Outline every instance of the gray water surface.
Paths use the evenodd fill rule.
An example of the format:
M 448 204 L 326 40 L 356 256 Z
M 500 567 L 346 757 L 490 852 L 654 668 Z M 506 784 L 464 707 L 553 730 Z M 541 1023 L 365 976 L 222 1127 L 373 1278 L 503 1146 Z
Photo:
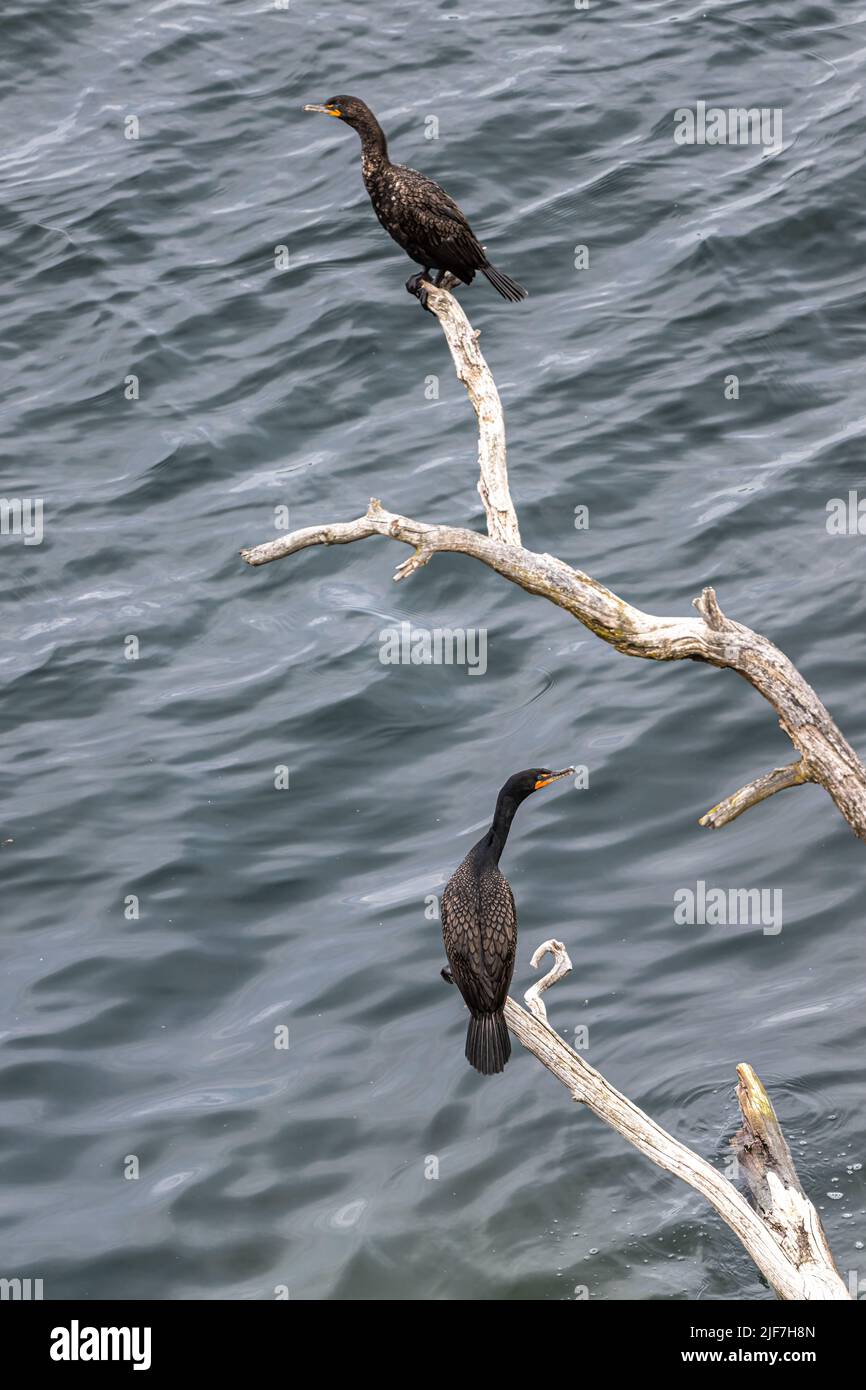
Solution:
M 2 536 L 4 771 L 0 1001 L 0 1275 L 42 1277 L 47 1298 L 273 1299 L 493 1299 L 723 1299 L 771 1297 L 745 1253 L 697 1194 L 657 1170 L 591 1117 L 519 1046 L 503 1077 L 480 1079 L 462 1059 L 466 1012 L 440 979 L 442 941 L 426 906 L 486 824 L 503 777 L 527 765 L 586 765 L 588 789 L 553 788 L 521 808 L 503 862 L 518 904 L 522 936 L 513 992 L 527 989 L 534 945 L 555 934 L 569 946 L 575 971 L 549 995 L 551 1020 L 569 1038 L 588 1027 L 587 1059 L 676 1136 L 722 1167 L 737 1123 L 735 1064 L 749 1060 L 769 1089 L 842 1271 L 863 1269 L 866 1234 L 863 848 L 818 787 L 787 791 L 716 834 L 696 822 L 723 794 L 792 756 L 772 710 L 735 675 L 687 663 L 661 666 L 621 656 L 565 615 L 462 556 L 441 556 L 400 587 L 391 578 L 406 550 L 383 540 L 302 554 L 253 572 L 237 552 L 274 536 L 275 508 L 288 504 L 293 526 L 360 516 L 372 495 L 409 516 L 481 527 L 474 421 L 439 328 L 402 290 L 411 266 L 379 227 L 365 198 L 354 132 L 300 108 L 343 91 L 366 97 L 388 130 L 393 156 L 437 177 L 464 207 L 495 261 L 531 291 L 524 306 L 506 306 L 483 280 L 462 292 L 508 414 L 510 477 L 525 544 L 580 566 L 647 611 L 683 614 L 708 582 L 729 614 L 771 636 L 814 684 L 856 749 L 865 750 L 863 536 L 828 536 L 826 502 L 866 486 L 864 8 L 848 3 L 593 3 L 354 4 L 77 0 L 60 7 L 9 1 L 0 20 L 3 496 L 44 498 L 44 543 Z M 676 145 L 674 111 L 697 102 L 782 109 L 782 147 Z M 488 669 L 381 664 L 379 632 L 399 623 L 487 630 Z M 783 893 L 783 927 L 677 925 L 673 895 L 698 883 Z

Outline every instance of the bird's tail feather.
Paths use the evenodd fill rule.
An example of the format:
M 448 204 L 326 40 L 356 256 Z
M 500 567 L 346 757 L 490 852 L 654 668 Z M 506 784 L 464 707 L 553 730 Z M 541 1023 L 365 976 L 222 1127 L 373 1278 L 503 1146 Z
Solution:
M 468 1061 L 480 1073 L 486 1075 L 502 1072 L 511 1054 L 510 1038 L 503 1013 L 500 1009 L 495 1013 L 476 1014 L 471 1017 L 467 1032 L 465 1054 Z
M 504 273 L 489 263 L 481 267 L 482 272 L 488 280 L 500 294 L 504 298 L 512 302 L 518 302 L 527 297 L 527 291 L 519 284 Z

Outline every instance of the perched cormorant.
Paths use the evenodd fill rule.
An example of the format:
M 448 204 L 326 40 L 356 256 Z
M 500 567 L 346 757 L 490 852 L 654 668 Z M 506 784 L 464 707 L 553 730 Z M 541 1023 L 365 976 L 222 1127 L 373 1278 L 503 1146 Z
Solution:
M 337 96 L 320 105 L 305 105 L 306 111 L 323 113 L 340 119 L 356 129 L 362 141 L 362 174 L 376 215 L 388 233 L 423 270 L 406 281 L 406 288 L 425 304 L 426 294 L 420 285 L 434 267 L 440 272 L 435 283 L 440 284 L 446 270 L 468 285 L 479 269 L 506 300 L 517 301 L 527 296 L 523 287 L 490 264 L 462 211 L 439 185 L 414 169 L 391 163 L 388 156 L 386 138 L 374 114 L 362 100 L 351 96 Z
M 510 1056 L 511 1046 L 503 1010 L 514 967 L 517 938 L 517 917 L 511 888 L 497 866 L 516 811 L 521 802 L 533 792 L 575 772 L 571 766 L 557 773 L 544 768 L 519 772 L 508 779 L 499 792 L 492 827 L 470 851 L 449 880 L 442 897 L 441 913 L 443 937 L 451 971 L 442 970 L 443 978 L 457 985 L 471 1013 L 464 1054 L 472 1066 L 484 1075 L 501 1072 Z

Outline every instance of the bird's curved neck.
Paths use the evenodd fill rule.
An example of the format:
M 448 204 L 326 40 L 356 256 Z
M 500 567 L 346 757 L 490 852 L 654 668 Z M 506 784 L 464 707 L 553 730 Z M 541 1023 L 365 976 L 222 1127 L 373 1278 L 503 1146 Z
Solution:
M 387 141 L 384 133 L 375 116 L 370 112 L 356 128 L 361 140 L 363 159 L 369 163 L 388 163 Z
M 515 814 L 520 802 L 510 795 L 500 793 L 497 802 L 493 822 L 487 836 L 486 847 L 487 851 L 494 863 L 498 862 L 505 845 Z

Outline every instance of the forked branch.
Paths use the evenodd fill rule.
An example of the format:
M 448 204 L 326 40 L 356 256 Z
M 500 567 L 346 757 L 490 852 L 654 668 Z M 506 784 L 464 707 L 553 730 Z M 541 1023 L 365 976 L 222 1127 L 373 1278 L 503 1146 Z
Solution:
M 304 528 L 241 552 L 246 563 L 257 567 L 312 546 L 344 544 L 378 535 L 410 545 L 413 554 L 396 569 L 395 580 L 406 579 L 438 553 L 455 552 L 475 558 L 520 587 L 563 608 L 596 635 L 626 655 L 660 661 L 689 659 L 732 670 L 753 685 L 774 709 L 798 756 L 791 766 L 764 774 L 714 806 L 699 823 L 717 829 L 778 791 L 813 781 L 824 788 L 855 833 L 866 840 L 866 769 L 814 691 L 791 662 L 769 639 L 723 614 L 711 587 L 693 601 L 698 617 L 652 615 L 634 607 L 592 577 L 554 557 L 525 549 L 520 543 L 517 519 L 508 487 L 504 427 L 498 393 L 467 317 L 449 290 L 427 285 L 428 303 L 443 328 L 459 376 L 466 386 L 478 419 L 480 480 L 478 486 L 487 515 L 487 536 L 468 529 L 426 523 L 386 511 L 374 498 L 364 516 L 349 522 L 332 522 Z

